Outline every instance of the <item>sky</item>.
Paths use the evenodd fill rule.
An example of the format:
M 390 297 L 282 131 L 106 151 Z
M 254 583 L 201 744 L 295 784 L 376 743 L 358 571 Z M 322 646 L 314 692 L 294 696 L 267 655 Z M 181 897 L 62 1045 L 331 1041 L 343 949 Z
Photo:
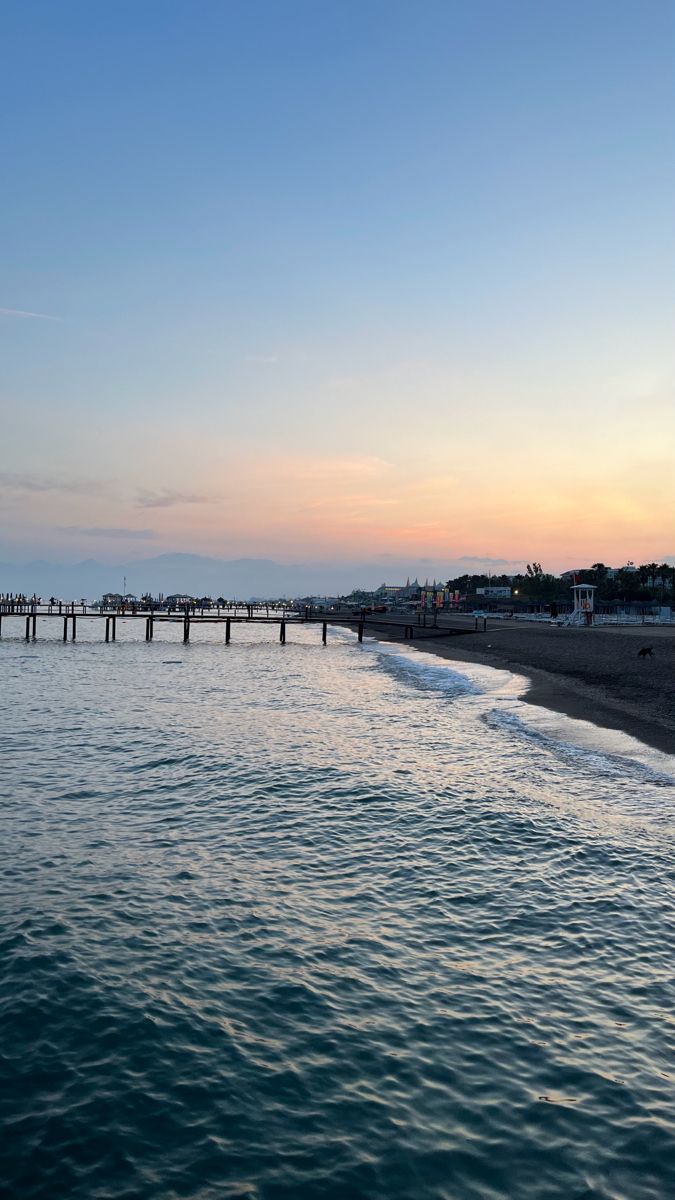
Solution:
M 265 557 L 288 563 L 383 562 L 477 562 L 500 572 L 536 559 L 551 571 L 593 562 L 660 561 L 675 555 L 675 137 L 675 7 L 669 2 L 414 0 L 126 2 L 103 4 L 4 0 L 0 49 L 2 188 L 0 195 L 0 559 L 117 562 L 176 551 L 227 557 Z

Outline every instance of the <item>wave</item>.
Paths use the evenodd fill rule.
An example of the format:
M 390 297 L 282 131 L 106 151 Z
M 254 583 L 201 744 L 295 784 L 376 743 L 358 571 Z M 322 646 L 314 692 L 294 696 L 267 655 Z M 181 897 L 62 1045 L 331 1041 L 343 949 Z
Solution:
M 606 729 L 591 722 L 570 717 L 542 706 L 529 705 L 524 698 L 528 687 L 528 679 L 507 670 L 484 665 L 443 659 L 422 650 L 379 641 L 373 638 L 363 642 L 365 652 L 375 654 L 382 669 L 413 688 L 441 693 L 449 698 L 482 696 L 489 707 L 478 706 L 478 716 L 492 727 L 507 733 L 512 737 L 527 738 L 571 765 L 587 768 L 607 780 L 629 779 L 661 788 L 675 788 L 675 756 L 662 753 L 619 730 Z M 356 636 L 349 631 L 345 631 L 351 641 Z
M 653 750 L 630 736 L 619 731 L 605 729 L 588 722 L 565 716 L 552 710 L 536 707 L 520 701 L 516 710 L 492 709 L 482 715 L 485 722 L 492 727 L 505 730 L 512 736 L 528 739 L 576 767 L 592 769 L 594 774 L 615 781 L 628 779 L 666 788 L 675 788 L 675 757 Z

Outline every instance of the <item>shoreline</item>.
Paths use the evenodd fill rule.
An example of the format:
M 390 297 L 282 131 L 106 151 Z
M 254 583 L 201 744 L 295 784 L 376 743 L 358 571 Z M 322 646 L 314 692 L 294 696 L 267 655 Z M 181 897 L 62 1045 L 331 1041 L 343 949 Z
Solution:
M 666 627 L 569 629 L 494 621 L 487 631 L 443 639 L 419 637 L 404 641 L 393 632 L 366 626 L 366 634 L 382 641 L 400 642 L 407 647 L 459 663 L 474 663 L 508 671 L 525 677 L 529 684 L 521 700 L 606 729 L 618 730 L 662 753 L 675 755 L 675 630 Z M 654 643 L 654 657 L 643 661 L 636 656 L 640 645 Z

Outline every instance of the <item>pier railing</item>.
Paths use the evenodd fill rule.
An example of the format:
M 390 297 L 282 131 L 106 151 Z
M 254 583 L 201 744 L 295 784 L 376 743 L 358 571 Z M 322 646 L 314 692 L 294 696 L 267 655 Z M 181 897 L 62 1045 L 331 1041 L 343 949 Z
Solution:
M 192 627 L 224 624 L 224 641 L 227 646 L 231 640 L 233 626 L 239 624 L 267 626 L 278 626 L 280 643 L 285 645 L 287 628 L 299 625 L 321 625 L 322 643 L 326 645 L 329 623 L 354 628 L 361 643 L 367 628 L 394 638 L 426 640 L 477 632 L 478 621 L 473 629 L 468 627 L 428 625 L 418 616 L 415 624 L 409 614 L 400 617 L 353 611 L 318 612 L 310 607 L 298 608 L 283 605 L 235 603 L 217 606 L 183 606 L 171 609 L 139 606 L 89 606 L 85 603 L 69 602 L 39 603 L 35 601 L 0 600 L 0 635 L 18 620 L 25 622 L 24 635 L 26 641 L 37 640 L 39 622 L 62 621 L 62 641 L 76 641 L 79 621 L 99 623 L 104 633 L 103 640 L 107 643 L 117 641 L 117 622 L 144 622 L 146 642 L 154 641 L 156 627 L 166 623 L 182 625 L 183 642 L 188 644 Z

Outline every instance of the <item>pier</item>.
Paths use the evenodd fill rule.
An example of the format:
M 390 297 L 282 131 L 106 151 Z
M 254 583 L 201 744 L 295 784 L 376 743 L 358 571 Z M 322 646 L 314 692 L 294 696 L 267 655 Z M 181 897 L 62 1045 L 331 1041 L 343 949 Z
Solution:
M 182 625 L 183 643 L 189 643 L 192 629 L 210 625 L 224 626 L 224 645 L 230 645 L 235 624 L 277 627 L 279 644 L 285 645 L 288 630 L 301 625 L 320 625 L 322 645 L 327 645 L 329 624 L 342 625 L 355 629 L 360 643 L 368 629 L 375 633 L 386 630 L 389 637 L 399 637 L 403 640 L 444 638 L 477 632 L 478 622 L 473 627 L 428 625 L 424 614 L 376 614 L 367 612 L 337 611 L 330 613 L 272 605 L 236 604 L 215 608 L 188 608 L 175 610 L 147 609 L 135 606 L 131 609 L 119 608 L 112 610 L 74 602 L 40 603 L 1 602 L 0 607 L 0 637 L 11 629 L 14 636 L 22 628 L 26 641 L 38 641 L 38 624 L 58 622 L 62 632 L 62 642 L 76 641 L 79 622 L 95 622 L 101 629 L 101 641 L 108 644 L 118 640 L 118 622 L 143 622 L 146 642 L 153 642 L 163 624 Z

